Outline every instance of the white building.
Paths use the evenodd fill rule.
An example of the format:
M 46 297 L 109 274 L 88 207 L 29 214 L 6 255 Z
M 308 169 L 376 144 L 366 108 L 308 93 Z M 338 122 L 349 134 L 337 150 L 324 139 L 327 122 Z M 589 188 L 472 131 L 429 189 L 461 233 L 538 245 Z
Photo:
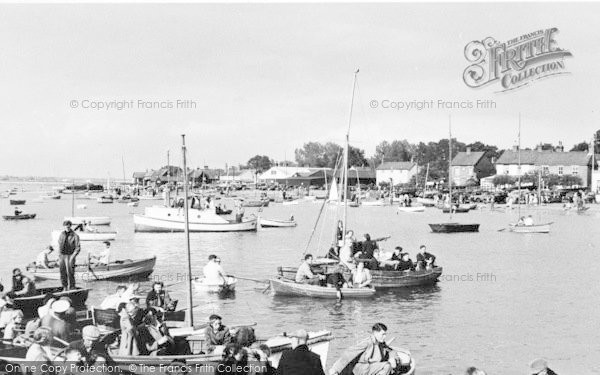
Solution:
M 300 167 L 278 166 L 273 166 L 268 170 L 258 176 L 258 182 L 267 183 L 273 183 L 281 181 L 291 177 L 297 174 L 306 174 L 315 172 L 319 170 L 323 170 L 328 168 L 314 168 Z
M 412 177 L 417 174 L 417 164 L 410 162 L 385 162 L 376 168 L 376 180 L 377 185 L 384 183 L 388 183 L 392 180 L 392 185 L 405 184 L 410 182 Z

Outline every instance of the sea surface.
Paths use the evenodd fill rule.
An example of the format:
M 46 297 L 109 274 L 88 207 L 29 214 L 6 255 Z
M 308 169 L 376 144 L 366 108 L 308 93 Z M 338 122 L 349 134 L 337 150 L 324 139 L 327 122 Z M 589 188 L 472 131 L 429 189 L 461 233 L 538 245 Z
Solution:
M 395 338 L 393 345 L 410 349 L 417 362 L 419 374 L 462 374 L 468 366 L 477 366 L 492 374 L 527 374 L 527 363 L 538 357 L 545 357 L 559 374 L 600 374 L 600 275 L 600 209 L 597 205 L 582 214 L 562 210 L 559 205 L 538 208 L 522 208 L 522 214 L 531 214 L 537 222 L 553 222 L 551 234 L 515 234 L 502 229 L 515 220 L 518 212 L 491 211 L 487 208 L 464 214 L 454 214 L 453 221 L 482 224 L 479 233 L 451 234 L 432 234 L 427 224 L 448 221 L 450 217 L 431 207 L 423 213 L 397 213 L 396 206 L 348 208 L 348 226 L 358 235 L 369 232 L 372 237 L 393 236 L 381 245 L 388 251 L 399 245 L 414 255 L 423 243 L 444 268 L 444 275 L 435 286 L 377 293 L 374 299 L 334 301 L 275 297 L 266 292 L 264 283 L 240 280 L 235 295 L 225 298 L 199 293 L 194 294 L 195 322 L 202 322 L 212 313 L 223 315 L 226 324 L 257 323 L 256 331 L 262 337 L 303 328 L 313 330 L 330 329 L 335 337 L 331 344 L 328 365 L 332 364 L 344 349 L 366 336 L 375 322 L 383 322 L 389 327 L 388 338 Z M 285 206 L 273 203 L 260 214 L 265 218 L 286 219 L 292 214 L 299 224 L 296 228 L 262 229 L 255 233 L 191 233 L 193 275 L 200 275 L 209 254 L 219 255 L 227 272 L 241 277 L 265 279 L 275 275 L 278 265 L 299 265 L 311 233 L 315 229 L 309 252 L 323 255 L 331 240 L 339 209 L 324 207 L 320 225 L 314 225 L 322 204 L 309 202 Z M 74 209 L 77 216 L 111 216 L 112 226 L 98 228 L 119 231 L 111 250 L 114 258 L 129 259 L 157 256 L 155 273 L 141 286 L 148 291 L 152 279 L 159 279 L 171 284 L 184 280 L 187 270 L 184 234 L 134 233 L 132 214 L 142 213 L 145 207 L 162 201 L 142 201 L 136 209 L 120 203 L 100 204 L 93 200 L 75 200 L 75 206 L 86 204 L 86 209 Z M 17 222 L 0 221 L 0 276 L 5 287 L 10 287 L 10 272 L 15 267 L 25 267 L 50 241 L 50 231 L 61 228 L 63 217 L 72 215 L 72 196 L 64 194 L 60 200 L 36 200 L 51 184 L 2 184 L 0 190 L 13 186 L 28 190 L 10 198 L 25 198 L 28 202 L 20 208 L 26 213 L 37 213 L 36 220 Z M 90 282 L 79 285 L 92 288 L 88 304 L 97 304 L 117 287 L 115 282 Z M 186 283 L 170 285 L 171 294 L 180 300 L 180 306 L 187 306 Z M 0 212 L 4 215 L 14 211 L 6 199 L 0 199 Z M 87 251 L 101 244 L 82 242 L 82 259 Z M 258 209 L 246 209 L 248 215 Z

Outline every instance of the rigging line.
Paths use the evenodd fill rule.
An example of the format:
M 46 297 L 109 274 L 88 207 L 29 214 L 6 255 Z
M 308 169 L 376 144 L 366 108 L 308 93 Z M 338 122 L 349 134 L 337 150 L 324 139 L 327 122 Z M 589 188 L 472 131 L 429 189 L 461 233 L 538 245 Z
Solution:
M 303 255 L 306 255 L 307 252 L 313 237 L 320 218 L 324 208 L 327 203 L 327 198 L 329 195 L 331 188 L 331 184 L 330 186 L 327 190 L 326 198 L 322 204 L 318 215 L 315 224 L 312 229 L 311 234 L 304 250 Z M 334 177 L 332 178 L 335 178 L 335 172 L 337 169 L 337 164 L 334 170 Z M 325 169 L 324 171 L 323 170 L 324 174 L 326 173 Z

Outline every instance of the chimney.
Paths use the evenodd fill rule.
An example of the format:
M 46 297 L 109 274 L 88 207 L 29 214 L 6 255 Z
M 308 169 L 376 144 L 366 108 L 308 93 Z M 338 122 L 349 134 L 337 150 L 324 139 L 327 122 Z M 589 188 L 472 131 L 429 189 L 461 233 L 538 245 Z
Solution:
M 564 152 L 564 147 L 562 143 L 562 141 L 559 141 L 557 148 L 556 146 L 556 151 L 559 152 Z
M 468 146 L 466 148 L 466 154 L 469 155 L 471 154 L 471 148 L 472 147 Z

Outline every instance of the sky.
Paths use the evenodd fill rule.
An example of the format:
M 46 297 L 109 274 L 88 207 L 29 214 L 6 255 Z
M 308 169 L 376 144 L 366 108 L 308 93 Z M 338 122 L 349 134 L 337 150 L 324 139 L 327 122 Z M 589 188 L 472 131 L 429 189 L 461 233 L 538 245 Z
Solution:
M 600 90 L 600 30 L 597 26 L 600 3 L 519 3 L 363 4 L 90 4 L 0 5 L 0 127 L 0 175 L 115 178 L 130 177 L 133 172 L 165 166 L 169 150 L 171 163 L 181 165 L 181 134 L 186 134 L 188 166 L 221 168 L 246 163 L 254 154 L 267 155 L 276 160 L 293 160 L 294 150 L 309 141 L 342 143 L 348 125 L 354 71 L 360 67 L 349 142 L 372 156 L 381 140 L 435 141 L 447 137 L 450 117 L 453 136 L 464 142 L 480 141 L 507 149 L 516 143 L 520 113 L 522 147 L 532 147 L 539 142 L 564 143 L 567 149 L 591 137 L 600 126 L 597 102 Z M 492 36 L 501 43 L 536 30 L 558 27 L 555 39 L 559 47 L 570 51 L 573 56 L 564 60 L 566 74 L 536 81 L 521 89 L 501 92 L 499 84 L 473 89 L 463 82 L 463 72 L 469 64 L 464 55 L 466 44 Z M 400 110 L 382 107 L 384 102 L 415 101 L 494 101 L 495 108 Z M 101 102 L 129 103 L 127 108 L 91 108 Z M 195 108 L 177 108 L 177 100 L 195 102 Z M 146 102 L 161 102 L 168 108 L 147 108 Z

